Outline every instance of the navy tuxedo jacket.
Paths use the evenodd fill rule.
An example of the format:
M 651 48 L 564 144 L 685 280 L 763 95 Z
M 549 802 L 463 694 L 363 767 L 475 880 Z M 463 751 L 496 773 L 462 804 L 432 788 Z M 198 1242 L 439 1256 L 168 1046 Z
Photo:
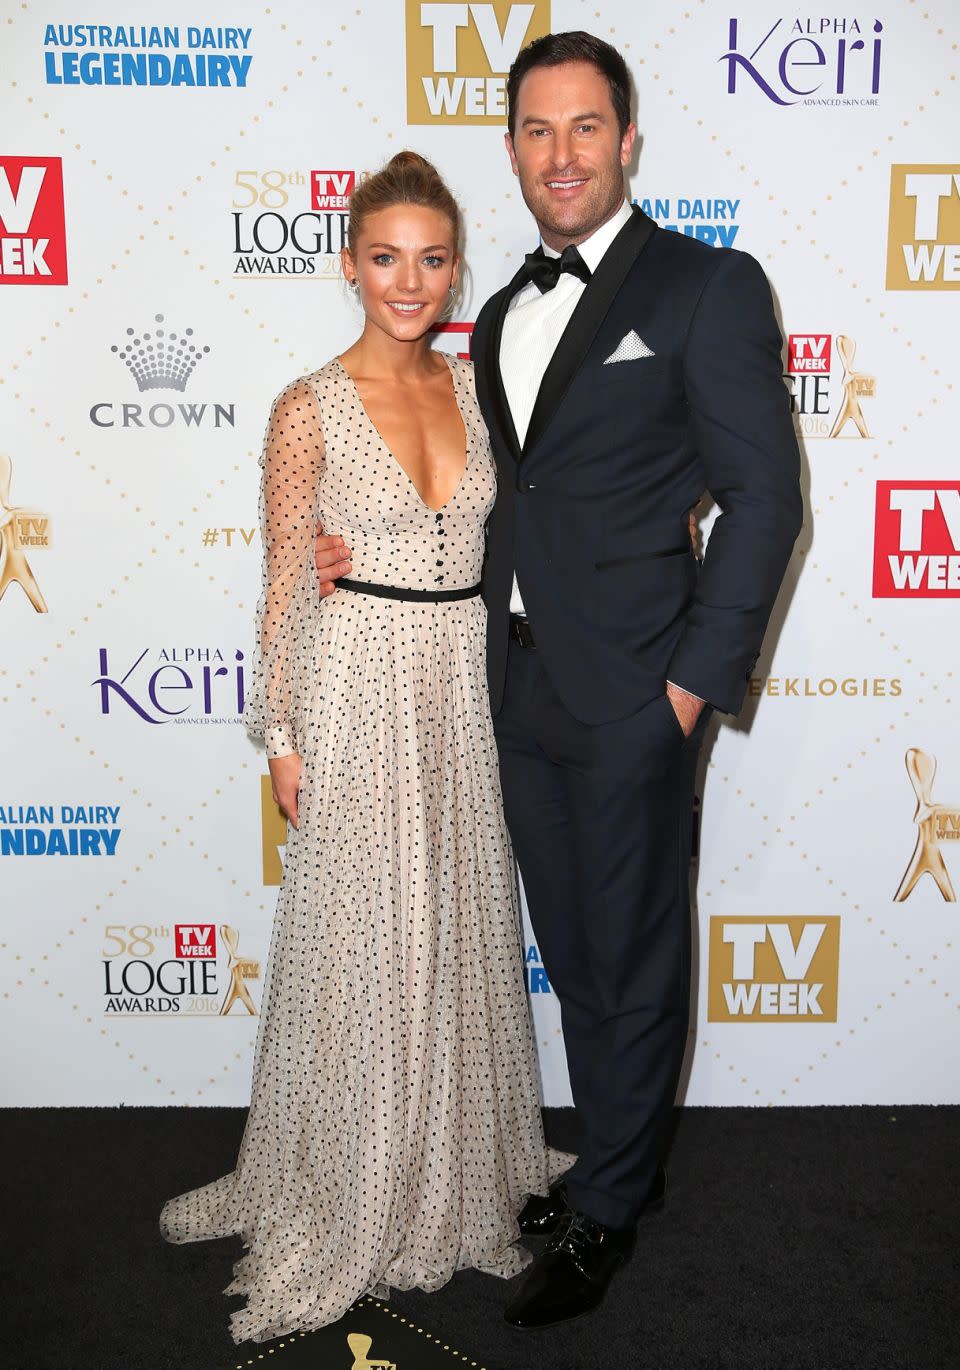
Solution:
M 567 710 L 584 723 L 600 724 L 627 716 L 664 691 L 666 678 L 731 714 L 739 710 L 802 519 L 798 447 L 781 370 L 781 341 L 764 272 L 750 256 L 662 230 L 636 207 L 589 281 L 543 377 L 524 444 L 519 444 L 505 396 L 498 360 L 506 307 L 522 281 L 521 274 L 483 306 L 471 339 L 477 391 L 498 468 L 498 493 L 487 531 L 484 596 L 488 612 L 488 671 L 492 711 L 501 706 L 509 635 L 509 601 L 514 570 L 547 672 Z M 702 565 L 691 552 L 686 515 L 706 489 L 720 507 Z M 632 329 L 655 355 L 603 365 Z

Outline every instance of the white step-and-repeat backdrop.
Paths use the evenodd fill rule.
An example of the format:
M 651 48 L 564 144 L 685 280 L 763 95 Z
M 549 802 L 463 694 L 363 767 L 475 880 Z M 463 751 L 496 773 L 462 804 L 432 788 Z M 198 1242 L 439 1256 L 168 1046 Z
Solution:
M 405 145 L 434 158 L 466 209 L 470 290 L 459 317 L 437 344 L 464 353 L 476 311 L 536 240 L 502 147 L 504 74 L 522 42 L 543 31 L 586 27 L 620 46 L 636 79 L 642 147 L 628 190 L 665 228 L 757 256 L 776 293 L 810 512 L 742 718 L 714 728 L 698 806 L 698 985 L 685 1099 L 708 1104 L 927 1102 L 960 1100 L 960 742 L 955 722 L 960 561 L 957 358 L 960 276 L 960 21 L 950 0 L 880 0 L 870 9 L 793 8 L 768 0 L 690 0 L 639 6 L 630 0 L 358 1 L 349 4 L 99 3 L 82 13 L 4 0 L 2 20 L 0 567 L 0 856 L 4 1101 L 19 1105 L 244 1104 L 285 833 L 266 789 L 264 759 L 239 726 L 262 553 L 256 522 L 259 447 L 272 397 L 350 343 L 361 324 L 338 267 L 349 197 L 357 180 Z M 528 931 L 527 970 L 548 1103 L 568 1101 L 556 1002 Z

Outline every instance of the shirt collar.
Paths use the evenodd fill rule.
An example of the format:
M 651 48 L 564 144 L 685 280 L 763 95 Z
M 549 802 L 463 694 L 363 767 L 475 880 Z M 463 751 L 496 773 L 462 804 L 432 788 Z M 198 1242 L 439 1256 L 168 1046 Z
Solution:
M 632 206 L 625 198 L 617 213 L 578 246 L 579 252 L 591 273 L 595 272 L 607 250 L 619 232 L 632 216 Z M 542 242 L 543 252 L 549 257 L 557 257 L 561 254 Z

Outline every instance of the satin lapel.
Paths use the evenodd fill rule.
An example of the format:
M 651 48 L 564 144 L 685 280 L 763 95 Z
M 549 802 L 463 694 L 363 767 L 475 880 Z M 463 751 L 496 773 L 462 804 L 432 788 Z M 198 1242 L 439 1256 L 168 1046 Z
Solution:
M 520 285 L 520 277 L 525 273 L 523 267 L 500 294 L 492 320 L 485 350 L 484 365 L 486 386 L 493 415 L 504 443 L 515 461 L 520 459 L 521 448 L 504 388 L 500 364 L 500 350 L 503 327 L 509 304 Z
M 546 369 L 531 416 L 521 457 L 526 456 L 543 435 L 584 358 L 632 265 L 656 229 L 656 224 L 638 208 L 634 208 L 633 217 L 623 227 L 606 252 L 577 305 Z

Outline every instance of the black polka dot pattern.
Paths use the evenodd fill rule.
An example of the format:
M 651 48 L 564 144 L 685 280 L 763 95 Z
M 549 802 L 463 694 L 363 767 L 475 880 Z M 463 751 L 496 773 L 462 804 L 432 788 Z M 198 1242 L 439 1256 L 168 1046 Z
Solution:
M 165 1237 L 180 1242 L 240 1233 L 247 1247 L 228 1292 L 246 1294 L 246 1305 L 230 1319 L 235 1340 L 262 1340 L 335 1321 L 361 1294 L 399 1288 L 436 1289 L 465 1266 L 509 1277 L 524 1265 L 515 1217 L 527 1194 L 546 1191 L 549 1164 L 541 1129 L 536 1068 L 522 977 L 522 947 L 513 862 L 503 818 L 485 679 L 485 611 L 480 598 L 436 604 L 393 601 L 345 591 L 318 598 L 312 546 L 317 518 L 351 547 L 354 579 L 411 588 L 460 588 L 480 581 L 484 523 L 495 495 L 495 475 L 467 361 L 447 358 L 467 436 L 467 465 L 458 489 L 440 512 L 427 507 L 368 419 L 352 381 L 337 359 L 284 391 L 272 410 L 263 457 L 264 593 L 258 610 L 259 649 L 246 719 L 276 757 L 296 749 L 303 758 L 299 830 L 291 829 L 267 972 L 250 1110 L 235 1172 L 166 1204 L 160 1222 Z

